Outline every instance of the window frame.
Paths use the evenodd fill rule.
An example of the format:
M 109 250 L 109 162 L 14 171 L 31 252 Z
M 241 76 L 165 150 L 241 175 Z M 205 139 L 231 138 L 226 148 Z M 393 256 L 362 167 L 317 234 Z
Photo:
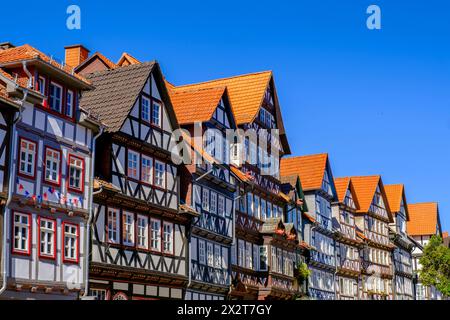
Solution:
M 110 244 L 119 245 L 121 244 L 121 224 L 120 209 L 111 207 L 107 207 L 106 210 L 106 242 Z M 111 240 L 109 236 L 109 230 L 110 232 L 109 224 L 110 219 L 109 221 L 110 214 L 109 216 L 110 211 L 114 211 L 115 215 L 116 214 L 115 218 L 116 228 L 115 232 L 116 232 L 117 239 L 113 242 Z
M 79 193 L 84 193 L 85 175 L 85 159 L 81 157 L 77 156 L 73 154 L 69 154 L 68 157 L 67 168 L 68 168 L 66 181 L 67 185 L 67 190 L 72 192 Z M 71 162 L 72 158 L 74 158 L 81 161 L 81 166 L 80 187 L 79 189 L 71 186 L 70 183 L 70 174 Z
M 155 167 L 154 162 L 155 164 L 155 159 L 152 157 L 148 156 L 144 154 L 141 154 L 140 157 L 140 178 L 139 180 L 144 184 L 149 185 L 153 185 L 154 183 L 154 175 Z M 144 170 L 143 169 L 143 159 L 150 160 L 150 179 L 148 180 L 144 180 L 143 175 Z M 127 160 L 127 164 L 128 166 L 128 162 Z
M 121 228 L 122 240 L 121 242 L 123 246 L 128 247 L 135 248 L 136 246 L 136 218 L 134 213 L 130 211 L 123 210 L 122 213 L 122 219 Z M 125 240 L 125 230 L 126 217 L 131 215 L 132 219 L 131 226 L 130 230 L 132 234 L 131 235 L 131 241 L 133 242 L 129 242 Z
M 150 231 L 149 242 L 150 240 L 149 250 L 153 252 L 157 252 L 161 253 L 162 251 L 162 219 L 150 218 L 150 224 L 149 233 Z M 152 244 L 154 238 L 153 235 L 153 230 L 158 230 L 157 245 L 155 248 Z M 159 223 L 158 227 L 157 229 L 153 229 L 152 221 L 153 223 L 154 221 Z
M 166 163 L 160 160 L 156 159 L 154 159 L 153 181 L 153 186 L 162 190 L 166 190 L 166 178 L 167 172 Z M 162 185 L 163 186 L 156 184 L 157 170 L 157 164 L 163 164 Z
M 43 181 L 44 183 L 59 187 L 61 185 L 62 169 L 62 154 L 61 150 L 56 149 L 49 146 L 45 146 L 44 149 L 44 168 Z M 53 152 L 58 153 L 58 161 L 57 180 L 56 182 L 52 180 L 48 180 L 46 176 L 47 170 L 47 150 L 51 150 Z
M 165 221 L 163 221 L 162 224 L 161 247 L 161 252 L 165 254 L 173 255 L 175 251 L 174 233 L 175 233 L 174 227 L 174 223 Z M 165 235 L 166 231 L 165 230 L 165 226 L 170 226 L 170 251 L 165 249 L 165 242 L 166 244 Z
M 80 229 L 78 224 L 66 222 L 64 221 L 62 224 L 62 259 L 63 263 L 70 263 L 79 264 L 80 250 L 80 245 L 79 247 L 80 241 Z M 68 226 L 75 227 L 76 232 L 75 237 L 76 237 L 75 246 L 76 244 L 75 253 L 75 259 L 69 258 L 66 257 L 66 249 L 65 242 L 66 234 L 65 227 Z
M 37 233 L 38 239 L 37 243 L 38 249 L 38 255 L 39 259 L 54 260 L 56 259 L 56 252 L 57 250 L 56 245 L 57 245 L 56 241 L 57 237 L 57 223 L 56 219 L 52 218 L 42 217 L 44 216 L 38 216 L 37 223 L 38 228 Z M 41 234 L 42 230 L 41 223 L 44 220 L 51 222 L 53 225 L 52 249 L 52 255 L 45 253 L 42 252 L 41 247 L 41 239 L 42 241 Z
M 44 96 L 46 96 L 47 87 L 46 86 L 47 82 L 45 77 L 41 75 L 39 75 L 37 79 L 38 92 L 42 94 Z M 41 79 L 42 81 L 42 88 L 41 85 Z
M 27 138 L 21 137 L 19 137 L 19 141 L 18 156 L 17 155 L 18 163 L 17 172 L 18 176 L 19 176 L 30 179 L 35 179 L 37 170 L 38 145 L 39 144 L 35 141 Z M 34 146 L 34 153 L 32 167 L 33 167 L 32 171 L 32 175 L 26 172 L 22 172 L 21 168 L 21 158 L 22 144 L 23 140 L 29 144 L 33 144 Z
M 64 91 L 65 91 L 63 86 L 59 84 L 52 80 L 50 80 L 49 85 L 49 92 L 48 96 L 49 100 L 49 108 L 51 111 L 61 115 L 65 115 L 64 108 Z M 52 88 L 52 85 L 60 88 L 61 92 L 60 101 L 60 111 L 53 109 L 53 107 Z
M 64 116 L 69 117 L 67 118 L 72 118 L 74 117 L 75 109 L 74 111 L 75 103 L 75 91 L 70 89 L 66 89 L 65 92 L 65 103 Z M 70 109 L 69 108 L 69 101 L 68 97 L 70 93 L 71 94 Z M 68 114 L 68 110 L 70 110 L 70 115 Z
M 139 249 L 145 250 L 149 250 L 149 243 L 150 239 L 149 234 L 149 217 L 145 215 L 141 214 L 137 214 L 136 216 L 135 229 L 136 247 Z M 140 229 L 139 221 L 142 217 L 146 223 L 146 224 L 144 228 L 145 245 L 141 246 L 139 243 L 139 227 Z
M 141 160 L 140 162 L 141 155 L 140 153 L 130 148 L 128 148 L 126 154 L 126 175 L 127 179 L 130 179 L 136 181 L 140 181 L 140 174 Z M 136 164 L 136 176 L 131 176 L 129 171 L 130 169 L 129 160 L 130 162 L 130 153 L 133 154 L 137 155 Z
M 140 108 L 140 116 L 141 120 L 147 123 L 151 124 L 152 118 L 152 99 L 143 95 L 141 95 Z M 147 101 L 148 101 L 148 119 L 145 119 L 144 116 L 144 100 Z
M 11 223 L 12 231 L 12 241 L 11 250 L 12 254 L 28 256 L 30 256 L 31 252 L 32 224 L 32 216 L 30 213 L 26 213 L 17 211 L 13 211 L 12 214 L 12 225 Z M 26 245 L 26 250 L 19 249 L 15 248 L 15 228 L 16 224 L 15 219 L 16 215 L 22 216 L 26 216 L 28 220 L 27 226 Z
M 151 108 L 150 121 L 151 125 L 156 126 L 154 127 L 162 128 L 162 109 L 163 109 L 162 105 L 163 105 L 161 101 L 155 100 L 157 99 L 152 98 L 151 101 Z M 158 123 L 156 123 L 153 121 L 154 117 L 153 116 L 154 112 L 154 108 L 155 104 L 159 106 L 159 112 L 158 119 Z

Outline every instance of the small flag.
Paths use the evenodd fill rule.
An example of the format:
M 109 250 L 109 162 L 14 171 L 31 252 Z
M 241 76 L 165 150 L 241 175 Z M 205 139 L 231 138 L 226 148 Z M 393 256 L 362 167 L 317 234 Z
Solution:
M 83 199 L 80 195 L 79 200 L 80 204 L 83 205 Z
M 29 197 L 30 193 L 27 191 L 25 191 L 26 198 L 27 197 Z
M 48 190 L 52 195 L 54 191 L 55 190 L 51 187 L 49 187 Z
M 33 201 L 36 201 L 36 195 L 33 195 L 32 198 Z
M 16 181 L 17 185 L 19 182 L 19 178 L 17 176 Z
M 73 201 L 76 206 L 78 203 L 78 199 L 74 198 Z
M 43 194 L 43 198 L 46 202 L 48 199 L 47 193 L 45 193 Z
M 22 191 L 24 188 L 22 184 L 19 184 L 19 191 Z

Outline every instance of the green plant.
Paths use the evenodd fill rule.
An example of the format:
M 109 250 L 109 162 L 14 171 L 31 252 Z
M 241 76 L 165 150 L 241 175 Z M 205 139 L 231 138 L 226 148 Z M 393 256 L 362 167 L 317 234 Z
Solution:
M 311 274 L 311 270 L 310 270 L 305 262 L 302 262 L 298 264 L 295 270 L 295 275 L 298 281 L 298 282 L 302 284 L 306 279 L 308 279 Z

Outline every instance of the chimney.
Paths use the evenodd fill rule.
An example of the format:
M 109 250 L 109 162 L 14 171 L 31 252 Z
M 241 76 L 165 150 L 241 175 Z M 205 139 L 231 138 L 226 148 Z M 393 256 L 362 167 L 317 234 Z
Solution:
M 3 42 L 1 43 L 0 44 L 0 50 L 4 50 L 16 47 L 11 43 L 9 42 Z
M 89 54 L 89 50 L 79 43 L 78 45 L 74 45 L 68 46 L 65 47 L 65 64 L 68 66 L 73 68 L 78 66 L 79 65 L 88 58 Z

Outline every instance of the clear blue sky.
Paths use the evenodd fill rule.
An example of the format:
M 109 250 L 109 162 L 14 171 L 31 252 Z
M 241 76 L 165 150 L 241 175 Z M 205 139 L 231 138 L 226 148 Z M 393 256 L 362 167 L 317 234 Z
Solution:
M 450 160 L 450 18 L 450 3 L 444 0 L 410 1 L 361 0 L 283 1 L 175 1 L 154 0 L 150 1 L 44 1 L 23 1 L 19 10 L 15 1 L 2 3 L 3 14 L 0 23 L 0 41 L 11 41 L 15 44 L 29 43 L 62 59 L 65 45 L 83 43 L 93 52 L 99 51 L 116 61 L 124 50 L 142 60 L 158 59 L 168 80 L 180 84 L 269 69 L 273 70 L 289 139 L 293 154 L 329 152 L 334 176 L 382 174 L 385 183 L 405 183 L 408 202 L 439 201 L 443 229 L 450 230 L 449 164 Z M 77 31 L 66 30 L 66 8 L 70 3 L 81 6 L 82 29 Z M 366 8 L 371 4 L 378 4 L 382 11 L 382 29 L 371 31 L 366 28 Z

